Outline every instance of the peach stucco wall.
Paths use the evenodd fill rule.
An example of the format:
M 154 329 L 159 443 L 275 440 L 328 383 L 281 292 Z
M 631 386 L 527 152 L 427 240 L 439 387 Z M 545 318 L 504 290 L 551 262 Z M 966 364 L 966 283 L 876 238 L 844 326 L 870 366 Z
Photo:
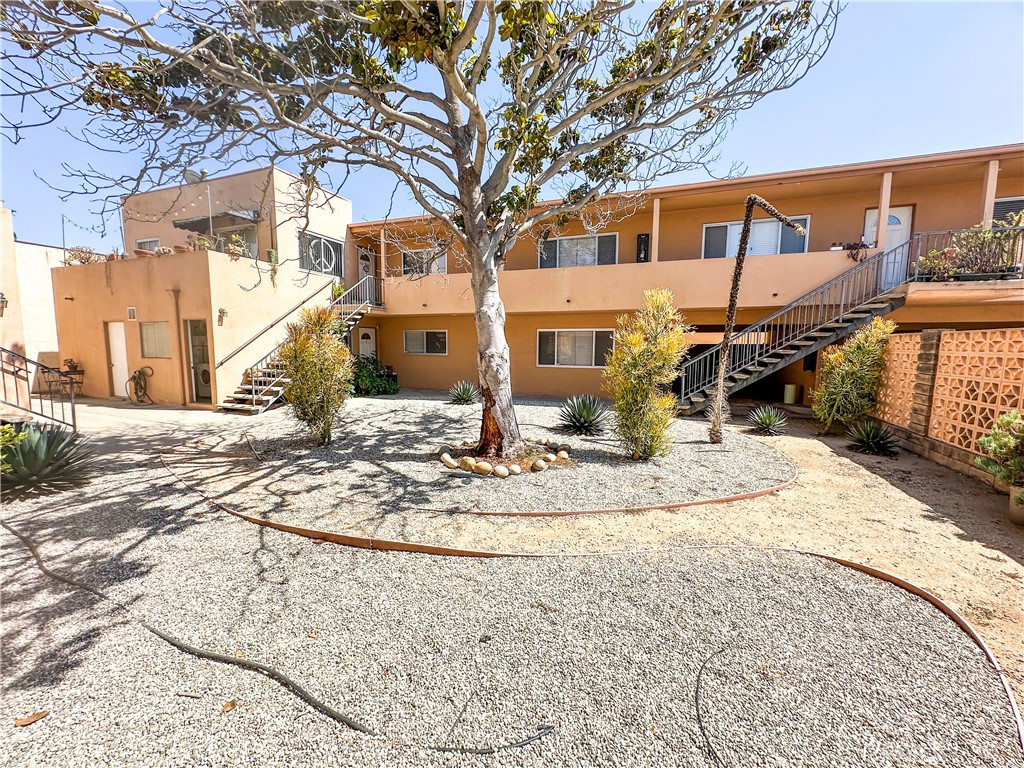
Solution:
M 294 262 L 281 264 L 275 289 L 266 271 L 266 265 L 216 252 L 193 252 L 163 256 L 58 268 L 51 271 L 61 357 L 74 357 L 85 370 L 83 394 L 96 397 L 124 397 L 124 382 L 111 381 L 106 322 L 125 322 L 129 372 L 147 364 L 153 368 L 149 392 L 155 402 L 172 405 L 191 404 L 193 398 L 184 324 L 189 320 L 206 320 L 213 373 L 213 403 L 218 402 L 241 382 L 242 373 L 284 338 L 284 324 L 298 313 L 295 305 L 308 299 L 313 303 L 326 301 L 330 293 L 331 278 L 321 275 L 312 276 L 300 271 Z M 169 322 L 171 358 L 142 358 L 139 322 Z M 279 323 L 244 348 L 228 362 L 219 367 L 215 364 L 275 320 Z M 178 289 L 179 317 L 175 316 L 173 290 Z M 137 321 L 128 320 L 127 307 L 136 307 Z M 220 323 L 220 308 L 228 312 Z
M 663 286 L 673 291 L 678 305 L 686 310 L 707 308 L 722 309 L 727 306 L 734 262 L 730 258 L 690 261 L 506 271 L 500 274 L 499 285 L 507 309 L 510 313 L 581 312 L 634 310 L 640 305 L 644 290 Z M 747 308 L 781 306 L 851 266 L 844 252 L 827 252 L 751 257 L 747 262 L 740 297 L 741 304 Z M 415 279 L 389 279 L 386 289 L 386 310 L 389 315 L 456 314 L 473 312 L 469 275 L 464 273 Z

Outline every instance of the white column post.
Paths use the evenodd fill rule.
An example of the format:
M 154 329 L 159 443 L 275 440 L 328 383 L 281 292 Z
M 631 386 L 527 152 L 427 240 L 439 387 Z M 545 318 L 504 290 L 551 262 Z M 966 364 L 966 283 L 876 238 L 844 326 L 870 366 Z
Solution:
M 982 221 L 986 227 L 990 227 L 993 221 L 994 207 L 999 169 L 999 160 L 992 160 L 987 163 L 984 178 L 983 204 Z
M 880 191 L 878 214 L 878 223 L 876 231 L 875 247 L 884 251 L 887 244 L 887 231 L 891 197 L 892 172 L 887 172 L 883 174 Z

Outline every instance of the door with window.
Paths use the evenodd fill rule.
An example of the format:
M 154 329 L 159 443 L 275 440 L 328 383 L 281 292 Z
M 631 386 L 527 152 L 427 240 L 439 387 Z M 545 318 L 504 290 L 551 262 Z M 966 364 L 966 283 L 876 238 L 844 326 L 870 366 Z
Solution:
M 360 357 L 376 357 L 377 353 L 376 336 L 376 329 L 370 328 L 366 328 L 359 331 L 358 353 Z
M 891 207 L 888 218 L 884 248 L 888 252 L 907 242 L 911 235 L 913 206 Z M 906 277 L 907 267 L 908 249 L 903 249 L 886 259 L 882 272 L 880 287 L 884 290 L 901 284 Z M 876 242 L 878 230 L 879 217 L 878 208 L 866 210 L 863 242 L 872 244 Z
M 212 376 L 211 372 L 206 320 L 187 320 L 186 327 L 189 347 L 193 402 L 202 403 L 210 403 L 212 394 Z
M 129 371 L 124 322 L 107 322 L 107 329 L 108 352 L 109 358 L 108 362 L 111 376 L 111 393 L 114 398 L 126 398 L 126 386 L 129 376 Z

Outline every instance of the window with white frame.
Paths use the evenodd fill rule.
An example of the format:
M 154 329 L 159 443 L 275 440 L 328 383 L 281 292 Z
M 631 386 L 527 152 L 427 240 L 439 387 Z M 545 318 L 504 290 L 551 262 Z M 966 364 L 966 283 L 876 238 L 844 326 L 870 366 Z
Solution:
M 141 356 L 145 358 L 171 358 L 170 348 L 169 322 L 143 322 L 139 324 L 141 344 Z
M 148 238 L 146 239 L 141 239 L 136 241 L 136 249 L 143 250 L 154 251 L 159 247 L 160 243 L 159 238 Z
M 539 330 L 537 338 L 537 366 L 542 367 L 604 367 L 606 358 L 613 346 L 614 331 L 610 329 L 568 329 L 564 330 Z
M 1024 197 L 1009 197 L 995 200 L 993 212 L 993 222 L 999 222 L 1004 221 L 1010 214 L 1019 214 L 1024 212 Z
M 447 274 L 447 254 L 436 249 L 424 249 L 413 251 L 402 251 L 402 275 Z
M 300 269 L 344 277 L 344 242 L 313 234 L 307 233 L 300 236 Z
M 572 267 L 613 264 L 617 263 L 618 237 L 616 232 L 611 234 L 556 237 L 548 238 L 541 243 L 538 256 L 540 268 Z
M 404 354 L 441 355 L 447 355 L 447 330 L 405 330 L 404 335 Z
M 752 222 L 747 251 L 747 255 L 767 255 L 806 252 L 809 227 L 809 216 L 790 217 L 806 231 L 803 235 L 798 235 L 794 229 L 785 226 L 775 219 L 759 219 Z M 702 258 L 736 257 L 738 251 L 739 241 L 742 229 L 742 222 L 704 224 Z

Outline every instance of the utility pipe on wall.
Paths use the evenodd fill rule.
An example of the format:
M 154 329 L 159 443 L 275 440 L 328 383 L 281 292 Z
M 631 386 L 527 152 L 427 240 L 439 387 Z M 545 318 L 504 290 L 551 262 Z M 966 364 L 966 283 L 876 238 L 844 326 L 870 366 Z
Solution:
M 181 389 L 181 404 L 183 407 L 187 405 L 187 389 L 186 358 L 184 350 L 184 345 L 181 316 L 180 311 L 180 288 L 167 289 L 173 298 L 174 302 L 174 312 L 178 352 L 179 366 Z

